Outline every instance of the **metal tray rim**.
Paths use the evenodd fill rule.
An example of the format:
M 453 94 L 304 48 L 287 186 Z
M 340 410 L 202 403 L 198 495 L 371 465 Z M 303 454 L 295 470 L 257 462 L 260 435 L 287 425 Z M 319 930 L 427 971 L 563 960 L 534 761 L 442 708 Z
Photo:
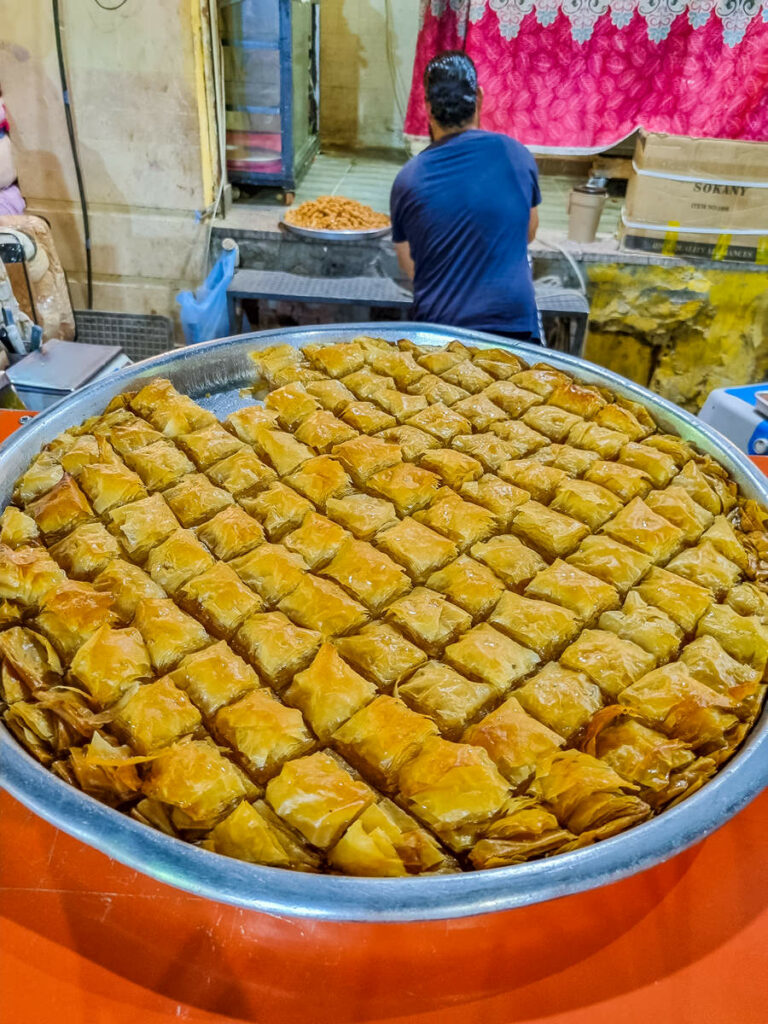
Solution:
M 541 902 L 613 882 L 666 860 L 721 826 L 768 785 L 768 711 L 764 711 L 742 748 L 726 766 L 696 794 L 652 820 L 594 846 L 526 864 L 478 872 L 408 879 L 377 879 L 312 875 L 243 863 L 205 851 L 148 828 L 63 783 L 29 756 L 4 727 L 0 727 L 0 784 L 34 812 L 65 831 L 123 863 L 165 883 L 214 900 L 273 914 L 348 921 L 417 921 L 477 915 Z M 100 408 L 135 381 L 166 372 L 179 383 L 199 380 L 203 371 L 211 373 L 210 390 L 243 385 L 248 352 L 283 340 L 298 344 L 366 333 L 394 339 L 408 335 L 424 343 L 442 344 L 451 339 L 507 348 L 532 361 L 542 359 L 643 402 L 663 423 L 721 459 L 748 496 L 768 502 L 768 482 L 728 440 L 673 404 L 606 370 L 566 355 L 472 331 L 398 322 L 285 329 L 224 339 L 154 357 L 92 384 L 43 413 L 0 446 L 0 497 L 6 498 L 19 464 L 23 466 L 45 441 Z M 228 354 L 239 366 L 234 379 L 225 371 Z
M 385 237 L 391 233 L 391 225 L 379 228 L 359 229 L 347 229 L 341 230 L 308 228 L 292 224 L 283 218 L 280 223 L 289 231 L 298 236 L 303 238 L 320 241 L 352 241 L 373 240 Z

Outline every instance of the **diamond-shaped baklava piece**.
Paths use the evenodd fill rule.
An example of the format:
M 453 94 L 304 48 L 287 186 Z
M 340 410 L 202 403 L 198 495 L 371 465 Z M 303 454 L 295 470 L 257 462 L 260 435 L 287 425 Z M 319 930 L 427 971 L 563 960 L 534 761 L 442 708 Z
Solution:
M 95 513 L 100 516 L 120 506 L 146 497 L 147 493 L 138 475 L 121 464 L 101 464 L 95 463 L 83 468 L 79 478 L 79 485 L 88 498 Z
M 433 374 L 428 374 L 408 387 L 409 394 L 423 395 L 430 404 L 442 403 L 447 406 L 452 406 L 457 401 L 467 396 L 469 391 L 448 382 Z
M 244 447 L 244 443 L 220 425 L 216 423 L 197 431 L 181 435 L 175 441 L 200 471 L 204 471 L 209 467 L 232 455 Z
M 613 587 L 573 566 L 559 559 L 549 567 L 538 574 L 528 586 L 525 592 L 527 596 L 550 601 L 572 611 L 581 619 L 583 624 L 589 625 L 603 612 L 618 606 L 619 602 L 618 592 Z
M 208 839 L 203 845 L 217 853 L 248 862 L 287 869 L 310 871 L 318 871 L 320 864 L 319 856 L 306 847 L 303 840 L 283 823 L 263 800 L 253 804 L 243 799 L 231 813 L 212 830 Z
M 54 541 L 69 532 L 77 526 L 93 519 L 92 510 L 84 494 L 73 478 L 66 473 L 51 488 L 27 507 L 27 512 L 34 520 L 40 532 L 48 542 Z
M 64 571 L 43 547 L 21 547 L 16 550 L 0 545 L 0 600 L 17 602 L 25 608 L 30 610 L 38 608 L 47 596 L 66 580 Z
M 755 616 L 741 616 L 728 605 L 712 604 L 699 621 L 697 628 L 697 636 L 713 636 L 730 656 L 743 663 L 750 665 L 759 671 L 764 673 L 768 659 L 768 628 Z
M 684 538 L 683 531 L 656 513 L 641 498 L 635 498 L 611 520 L 602 527 L 603 531 L 615 539 L 651 556 L 656 563 L 664 563 L 681 549 Z
M 568 563 L 615 587 L 622 595 L 641 579 L 652 565 L 652 558 L 604 535 L 590 535 L 584 539 L 577 550 L 565 559 Z
M 152 549 L 146 562 L 146 570 L 157 585 L 169 594 L 173 595 L 189 580 L 213 566 L 215 560 L 190 530 L 176 530 L 164 541 Z
M 366 542 L 348 539 L 329 564 L 321 570 L 322 574 L 332 578 L 373 612 L 377 612 L 387 604 L 410 589 L 410 582 L 403 569 L 385 554 Z
M 627 442 L 627 435 L 598 425 L 592 422 L 580 421 L 570 429 L 567 440 L 570 445 L 592 451 L 599 455 L 603 459 L 611 459 L 616 457 Z
M 551 441 L 559 443 L 565 442 L 572 428 L 583 421 L 579 416 L 565 410 L 549 405 L 535 405 L 522 415 L 522 421 L 532 429 L 546 436 Z
M 307 567 L 301 556 L 281 545 L 275 545 L 266 543 L 229 563 L 245 584 L 253 590 L 269 605 L 275 605 L 297 587 L 306 571 Z
M 539 672 L 514 691 L 514 696 L 529 714 L 568 741 L 583 728 L 603 705 L 603 699 L 600 689 L 584 673 L 571 671 L 551 661 Z
M 399 775 L 399 793 L 407 809 L 428 826 L 453 850 L 458 852 L 471 846 L 479 835 L 500 813 L 509 794 L 509 786 L 483 748 L 461 743 L 454 743 L 438 737 L 431 737 L 424 742 L 419 753 L 401 768 Z
M 460 495 L 467 500 L 484 507 L 492 513 L 499 529 L 508 529 L 517 509 L 529 499 L 529 493 L 491 473 L 485 473 L 479 480 L 467 482 L 461 487 Z
M 252 691 L 233 703 L 219 709 L 213 720 L 213 732 L 219 742 L 233 749 L 240 764 L 256 782 L 262 784 L 277 773 L 285 762 L 306 753 L 314 747 L 316 741 L 306 727 L 300 711 L 280 703 L 268 690 L 261 688 Z
M 636 588 L 638 594 L 647 602 L 661 609 L 687 633 L 692 632 L 698 621 L 713 601 L 712 594 L 705 588 L 673 572 L 653 567 Z
M 714 545 L 706 540 L 694 547 L 685 549 L 668 563 L 668 570 L 710 590 L 717 600 L 723 598 L 729 589 L 734 586 L 740 576 L 740 569 L 717 550 Z M 82 531 L 88 527 L 80 527 Z
M 494 687 L 497 695 L 503 695 L 516 683 L 534 670 L 540 659 L 535 652 L 518 644 L 508 636 L 486 623 L 481 623 L 466 633 L 457 641 L 446 648 L 444 657 L 448 663 L 467 676 L 479 679 Z
M 10 671 L 16 679 L 22 683 L 23 696 L 61 684 L 64 670 L 60 660 L 51 644 L 42 635 L 24 627 L 14 626 L 0 632 L 0 657 L 3 663 L 3 675 L 7 676 Z M 5 698 L 8 703 L 12 703 L 6 691 Z
M 369 780 L 387 792 L 393 792 L 397 786 L 398 774 L 403 766 L 418 753 L 428 738 L 438 735 L 437 727 L 432 720 L 411 710 L 399 699 L 382 695 L 360 710 L 335 732 L 332 741 L 334 747 Z
M 376 403 L 389 414 L 395 417 L 398 423 L 402 424 L 410 417 L 428 406 L 427 398 L 422 395 L 411 395 L 395 390 L 384 389 L 375 393 L 374 399 Z
M 409 815 L 390 800 L 383 799 L 366 808 L 362 813 L 347 829 L 339 841 L 328 853 L 329 864 L 335 869 L 350 875 L 394 877 L 455 870 L 455 864 L 442 850 L 436 840 Z
M 585 419 L 592 419 L 602 407 L 607 404 L 595 387 L 579 383 L 573 380 L 569 380 L 556 387 L 549 397 L 549 404 L 570 411 Z
M 273 428 L 277 425 L 277 413 L 260 406 L 252 405 L 236 411 L 229 416 L 224 422 L 224 426 L 240 440 L 248 444 L 253 444 L 258 430 L 264 427 Z
M 548 440 L 546 436 L 531 428 L 521 421 L 509 420 L 497 422 L 491 425 L 491 432 L 505 441 L 510 453 L 510 458 L 514 459 L 532 455 L 535 451 L 548 445 Z
M 162 491 L 176 484 L 185 475 L 194 472 L 195 466 L 176 445 L 167 440 L 160 440 L 146 447 L 127 453 L 124 457 L 129 468 L 136 472 L 149 491 Z
M 49 549 L 51 555 L 72 579 L 91 580 L 114 559 L 120 557 L 122 551 L 115 537 L 109 533 L 101 523 L 83 523 Z
M 29 467 L 16 483 L 13 494 L 13 500 L 26 507 L 33 501 L 51 489 L 64 475 L 64 471 L 56 457 L 45 451 L 36 456 L 31 462 Z
M 434 498 L 440 489 L 441 480 L 435 473 L 411 463 L 402 462 L 369 476 L 367 487 L 376 494 L 392 502 L 401 514 L 408 515 L 427 506 Z
M 519 507 L 510 529 L 549 560 L 569 555 L 589 533 L 589 527 L 577 519 L 532 500 Z
M 276 473 L 263 463 L 250 448 L 244 447 L 206 469 L 206 475 L 215 484 L 237 498 L 249 494 L 253 494 L 266 488 L 276 480 Z
M 442 662 L 430 661 L 419 669 L 404 683 L 397 688 L 397 696 L 413 710 L 432 719 L 446 738 L 458 739 L 463 728 L 485 710 L 497 697 L 497 690 L 488 683 L 469 679 Z
M 583 480 L 567 480 L 558 486 L 551 508 L 582 522 L 592 531 L 596 530 L 622 509 L 623 505 L 619 498 L 602 486 Z
M 136 683 L 144 683 L 152 678 L 153 672 L 148 652 L 139 631 L 134 628 L 116 629 L 104 624 L 77 651 L 70 666 L 70 675 L 73 681 L 84 688 L 100 706 L 106 707 L 119 699 L 123 693 Z
M 110 431 L 108 435 L 111 445 L 123 458 L 129 453 L 148 446 L 163 439 L 163 435 L 152 427 L 145 421 L 136 416 L 115 426 Z
M 659 664 L 668 661 L 675 656 L 680 647 L 683 637 L 683 631 L 669 616 L 660 609 L 644 601 L 637 591 L 631 590 L 628 594 L 621 610 L 612 610 L 604 613 L 599 620 L 600 629 L 608 630 L 625 639 L 632 641 L 653 655 Z
M 684 647 L 679 658 L 696 679 L 717 691 L 729 694 L 737 700 L 755 697 L 762 689 L 762 677 L 759 670 L 737 660 L 727 653 L 716 639 L 709 635 L 702 635 Z
M 186 692 L 194 705 L 207 717 L 211 717 L 222 707 L 231 703 L 260 686 L 259 678 L 251 666 L 233 652 L 225 641 L 220 641 L 198 652 L 186 656 L 170 676 L 174 684 Z
M 385 429 L 395 426 L 397 422 L 396 418 L 385 411 L 371 401 L 355 401 L 347 406 L 341 415 L 342 423 L 347 426 L 347 437 L 342 436 L 337 439 L 337 443 L 341 443 L 349 438 L 350 431 L 372 434 Z
M 359 710 L 374 699 L 378 692 L 374 684 L 362 676 L 342 659 L 334 645 L 324 642 L 308 668 L 296 674 L 283 696 L 287 703 L 300 709 L 312 729 L 323 742 L 328 742 L 333 732 Z
M 720 553 L 737 565 L 743 572 L 747 572 L 750 567 L 750 558 L 742 542 L 737 535 L 729 521 L 725 516 L 717 516 L 712 525 L 704 534 L 702 539 L 711 542 Z
M 738 719 L 734 712 L 737 705 L 727 694 L 719 693 L 695 678 L 683 662 L 675 662 L 652 671 L 623 691 L 619 698 L 620 703 L 630 708 L 645 724 L 690 743 L 693 749 L 715 749 L 725 744 L 728 733 L 737 726 Z
M 470 546 L 491 536 L 496 531 L 496 524 L 493 515 L 487 509 L 462 499 L 447 487 L 428 508 L 413 515 L 415 519 L 455 542 L 461 551 L 465 551 Z
M 547 504 L 552 501 L 558 487 L 568 480 L 567 474 L 562 470 L 539 462 L 532 458 L 511 460 L 502 464 L 498 471 L 500 477 L 527 491 L 532 499 L 542 504 Z
M 305 668 L 311 661 L 320 646 L 321 638 L 319 633 L 295 625 L 281 611 L 252 614 L 238 630 L 234 642 L 235 646 L 258 671 L 263 678 L 275 688 L 282 689 L 287 685 L 295 673 Z
M 659 488 L 666 487 L 677 473 L 677 467 L 673 458 L 665 453 L 641 443 L 628 442 L 621 451 L 619 459 L 620 463 L 634 468 L 647 474 L 654 487 Z
M 329 499 L 325 510 L 334 520 L 361 540 L 370 540 L 375 534 L 397 522 L 396 510 L 391 502 L 362 493 L 355 492 L 338 499 Z
M 505 411 L 511 418 L 516 419 L 523 415 L 527 410 L 543 401 L 542 397 L 515 384 L 509 380 L 499 380 L 488 386 L 484 393 L 496 405 Z
M 408 424 L 404 424 L 382 431 L 378 436 L 386 441 L 396 444 L 401 448 L 403 459 L 410 461 L 418 461 L 419 457 L 426 451 L 440 447 L 440 443 L 437 439 L 421 430 Z
M 30 516 L 13 506 L 7 506 L 0 516 L 0 544 L 14 549 L 39 542 L 40 534 L 34 521 Z
M 337 498 L 349 493 L 352 488 L 352 482 L 338 460 L 325 455 L 321 455 L 306 462 L 294 473 L 285 479 L 285 483 L 321 508 L 324 507 L 329 498 Z
M 206 545 L 217 559 L 229 560 L 246 553 L 264 542 L 264 533 L 258 521 L 248 514 L 237 504 L 224 509 L 197 529 L 197 537 Z
M 276 412 L 278 421 L 281 427 L 288 431 L 294 431 L 310 416 L 321 407 L 316 398 L 309 394 L 304 385 L 300 383 L 294 382 L 269 392 L 266 397 L 264 404 L 266 408 Z
M 622 690 L 656 667 L 656 658 L 634 643 L 621 638 L 612 632 L 601 630 L 585 630 L 560 656 L 560 663 L 571 670 L 585 673 L 614 702 Z
M 438 474 L 446 484 L 458 490 L 467 482 L 476 480 L 483 475 L 483 466 L 474 457 L 449 448 L 442 448 L 426 452 L 420 459 L 420 465 L 424 468 Z
M 196 526 L 211 518 L 221 510 L 233 504 L 234 498 L 225 490 L 216 486 L 203 474 L 189 474 L 177 484 L 165 492 L 163 496 L 181 524 L 186 528 Z
M 281 477 L 293 472 L 304 462 L 316 453 L 306 445 L 297 440 L 292 434 L 262 424 L 255 427 L 252 432 L 252 443 L 258 455 L 272 467 Z
M 295 433 L 297 440 L 322 453 L 329 453 L 334 446 L 356 437 L 361 430 L 367 432 L 393 425 L 393 420 L 387 416 L 387 422 L 366 424 L 356 423 L 354 417 L 347 414 L 357 406 L 368 404 L 351 402 L 338 417 L 328 410 L 322 409 L 312 413 L 298 428 Z
M 360 369 L 365 365 L 365 357 L 363 349 L 355 342 L 341 342 L 336 344 L 326 345 L 309 345 L 304 348 L 305 353 L 315 367 L 323 371 L 333 378 L 337 378 Z
M 411 640 L 432 656 L 439 656 L 447 644 L 454 640 L 462 633 L 469 629 L 472 623 L 471 617 L 467 612 L 448 601 L 443 595 L 424 587 L 415 587 L 411 592 L 389 605 L 385 612 L 386 620 L 397 627 Z
M 544 661 L 556 656 L 578 633 L 580 624 L 574 612 L 544 600 L 535 600 L 507 591 L 501 597 L 488 620 L 491 624 L 509 637 L 533 651 Z
M 465 417 L 472 425 L 475 430 L 481 432 L 487 430 L 492 423 L 506 418 L 504 411 L 489 398 L 486 393 L 473 394 L 455 403 L 451 408 L 453 412 Z
M 358 486 L 365 486 L 371 476 L 402 461 L 402 454 L 399 446 L 388 442 L 378 437 L 368 437 L 363 435 L 337 446 L 333 450 L 333 454 L 344 466 Z
M 286 534 L 299 527 L 308 513 L 313 510 L 312 504 L 290 487 L 279 482 L 252 497 L 242 497 L 239 502 L 245 510 L 260 522 L 269 538 L 273 542 L 279 540 Z
M 308 512 L 300 527 L 284 537 L 283 544 L 287 549 L 300 555 L 310 569 L 316 569 L 328 563 L 337 553 L 349 535 L 339 524 L 315 512 Z
M 335 644 L 342 656 L 368 678 L 372 679 L 381 689 L 389 691 L 427 660 L 423 651 L 404 638 L 398 630 L 382 622 L 373 622 L 364 627 L 356 634 L 338 639 Z
M 266 792 L 267 800 L 276 813 L 298 831 L 314 846 L 320 849 L 327 849 L 334 845 L 357 816 L 375 800 L 376 796 L 373 790 L 361 780 L 354 777 L 332 754 L 322 751 L 288 762 L 277 776 L 268 783 Z
M 735 485 L 732 481 L 727 482 L 715 472 L 705 472 L 696 461 L 690 460 L 683 468 L 674 479 L 674 483 L 684 488 L 698 504 L 714 515 L 730 511 L 735 503 L 734 493 Z
M 246 784 L 241 774 L 210 740 L 194 740 L 178 743 L 164 751 L 150 763 L 148 775 L 142 786 L 143 794 L 181 813 L 177 819 L 179 825 L 201 828 L 210 827 L 247 794 Z
M 652 487 L 651 480 L 647 473 L 640 469 L 617 462 L 599 460 L 592 463 L 586 471 L 584 475 L 585 480 L 598 484 L 611 491 L 624 502 L 629 502 L 636 497 L 643 498 L 648 495 Z
M 164 673 L 175 667 L 184 657 L 211 644 L 211 638 L 203 626 L 178 608 L 171 599 L 143 599 L 137 606 L 134 624 L 142 635 L 155 668 L 160 673 Z
M 215 636 L 230 638 L 249 615 L 262 609 L 262 603 L 253 591 L 244 584 L 236 572 L 228 565 L 218 562 L 183 585 L 175 596 L 180 605 L 194 616 Z
M 504 591 L 504 587 L 500 579 L 485 565 L 465 555 L 461 555 L 454 561 L 428 578 L 427 583 L 428 587 L 444 595 L 471 615 L 474 621 L 488 614 Z
M 342 635 L 359 628 L 368 621 L 369 615 L 365 608 L 351 597 L 339 586 L 331 581 L 318 578 L 307 573 L 302 578 L 297 587 L 282 599 L 278 606 L 280 611 L 287 615 L 297 624 L 317 631 L 325 638 Z
M 179 527 L 179 522 L 161 495 L 155 494 L 149 497 L 117 508 L 110 512 L 108 525 L 130 557 L 138 562 L 144 562 L 152 548 L 159 544 Z
M 138 602 L 144 598 L 162 598 L 166 596 L 165 591 L 148 574 L 138 567 L 121 559 L 115 559 L 106 566 L 93 582 L 96 589 L 110 596 L 112 600 L 114 611 L 122 623 L 127 624 L 132 621 Z
M 477 394 L 493 383 L 494 378 L 478 365 L 469 360 L 464 360 L 439 373 L 442 379 L 473 394 Z
M 41 609 L 34 621 L 35 625 L 51 643 L 65 663 L 69 664 L 81 646 L 103 625 L 113 625 L 117 618 L 113 610 L 111 596 L 97 591 L 91 584 L 65 580 L 48 593 L 42 601 Z
M 564 472 L 571 478 L 581 477 L 585 475 L 593 464 L 599 461 L 599 456 L 594 452 L 574 447 L 568 444 L 559 444 L 555 443 L 541 448 L 531 454 L 530 458 L 545 465 L 549 465 Z
M 140 755 L 148 755 L 170 745 L 197 730 L 201 722 L 200 712 L 196 709 L 185 692 L 176 687 L 168 677 L 155 682 L 137 686 L 123 697 L 112 711 L 112 724 L 118 735 Z
M 376 536 L 375 545 L 404 567 L 413 580 L 418 583 L 422 582 L 430 575 L 457 557 L 458 549 L 451 541 L 413 519 L 407 516 L 395 526 L 385 529 Z
M 559 749 L 565 743 L 561 736 L 526 713 L 513 695 L 478 723 L 469 727 L 462 737 L 463 741 L 485 749 L 504 777 L 516 788 L 522 786 L 533 774 L 538 759 Z
M 417 413 L 409 419 L 408 423 L 431 434 L 444 444 L 450 444 L 453 438 L 459 435 L 472 433 L 472 427 L 469 421 L 444 403 L 438 402 Z
M 653 490 L 645 498 L 647 505 L 674 525 L 683 530 L 686 543 L 691 544 L 697 542 L 705 530 L 712 525 L 715 517 L 695 502 L 684 488 L 676 485 L 671 485 L 663 490 Z
M 493 537 L 487 541 L 473 545 L 471 552 L 472 556 L 489 567 L 508 587 L 516 588 L 525 586 L 537 573 L 545 568 L 547 563 L 538 553 L 525 545 L 517 537 L 507 534 Z

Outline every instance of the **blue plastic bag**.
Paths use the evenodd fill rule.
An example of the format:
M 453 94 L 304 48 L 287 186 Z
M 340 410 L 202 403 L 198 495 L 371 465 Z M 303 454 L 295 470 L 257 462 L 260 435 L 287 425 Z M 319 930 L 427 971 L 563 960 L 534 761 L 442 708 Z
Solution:
M 202 285 L 193 293 L 187 290 L 179 292 L 176 299 L 180 307 L 180 318 L 187 345 L 228 336 L 230 332 L 227 299 L 227 289 L 233 277 L 236 259 L 236 250 L 222 252 Z

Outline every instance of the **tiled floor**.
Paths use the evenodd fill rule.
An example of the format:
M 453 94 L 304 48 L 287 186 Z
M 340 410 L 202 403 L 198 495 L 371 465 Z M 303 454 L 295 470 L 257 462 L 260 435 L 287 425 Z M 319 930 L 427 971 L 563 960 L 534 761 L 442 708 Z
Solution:
M 347 154 L 319 154 L 296 191 L 296 203 L 328 194 L 345 195 L 370 205 L 380 211 L 388 210 L 391 185 L 403 162 L 395 153 L 391 158 L 361 153 Z M 244 195 L 235 203 L 226 220 L 220 220 L 219 225 L 258 230 L 273 230 L 285 210 L 278 202 L 275 190 L 262 189 L 249 196 Z M 563 175 L 542 175 L 540 179 L 543 200 L 540 210 L 541 231 L 565 237 L 568 222 L 567 201 L 570 190 L 580 180 Z M 621 199 L 609 198 L 599 226 L 600 233 L 612 235 L 616 229 L 621 203 Z

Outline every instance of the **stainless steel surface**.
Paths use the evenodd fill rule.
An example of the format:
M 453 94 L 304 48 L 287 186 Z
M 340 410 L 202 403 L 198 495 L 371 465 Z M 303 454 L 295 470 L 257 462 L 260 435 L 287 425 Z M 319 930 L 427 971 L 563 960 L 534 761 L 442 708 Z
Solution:
M 92 345 L 55 339 L 50 341 L 42 348 L 27 355 L 7 370 L 8 377 L 17 388 L 26 388 L 36 391 L 48 391 L 62 394 L 74 391 L 92 379 L 112 361 L 122 354 L 120 347 Z
M 196 848 L 140 824 L 58 780 L 24 752 L 4 727 L 0 727 L 0 781 L 10 793 L 50 822 L 118 860 L 166 883 L 209 898 L 271 913 L 342 920 L 405 921 L 469 916 L 535 903 L 607 884 L 663 861 L 717 829 L 768 784 L 768 715 L 765 710 L 742 748 L 723 770 L 689 799 L 640 826 L 588 848 L 513 867 L 451 875 L 405 879 L 368 879 L 305 874 L 247 864 Z M 111 397 L 156 375 L 167 376 L 179 388 L 222 417 L 253 400 L 239 392 L 253 377 L 249 352 L 277 343 L 305 344 L 349 340 L 362 333 L 394 340 L 406 336 L 420 344 L 443 344 L 454 338 L 474 344 L 503 346 L 533 362 L 541 359 L 647 405 L 662 428 L 679 434 L 722 462 L 747 496 L 768 502 L 768 481 L 728 440 L 678 407 L 607 370 L 567 355 L 474 332 L 398 322 L 286 329 L 204 343 L 151 359 L 89 386 L 42 415 L 0 447 L 0 504 L 8 503 L 14 482 L 40 447 L 67 428 L 102 410 Z
M 299 236 L 320 241 L 346 241 L 369 240 L 384 237 L 391 232 L 391 226 L 361 230 L 333 230 L 308 228 L 291 224 L 286 219 L 280 222 L 286 229 Z

